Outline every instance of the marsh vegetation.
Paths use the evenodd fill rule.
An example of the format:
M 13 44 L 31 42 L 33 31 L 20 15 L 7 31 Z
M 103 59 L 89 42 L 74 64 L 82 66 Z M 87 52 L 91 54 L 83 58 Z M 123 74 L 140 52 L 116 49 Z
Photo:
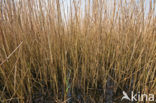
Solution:
M 68 7 L 65 0 L 0 0 L 0 61 L 0 102 L 9 103 L 64 103 L 68 102 L 83 103 L 110 103 L 114 102 L 117 103 L 121 102 L 122 91 L 131 92 L 129 91 L 134 91 L 142 93 L 152 93 L 156 94 L 156 33 L 156 2 L 149 0 L 151 2 L 147 13 L 145 9 L 145 0 L 130 0 L 129 2 L 126 0 L 115 0 L 108 6 L 108 0 L 70 0 Z

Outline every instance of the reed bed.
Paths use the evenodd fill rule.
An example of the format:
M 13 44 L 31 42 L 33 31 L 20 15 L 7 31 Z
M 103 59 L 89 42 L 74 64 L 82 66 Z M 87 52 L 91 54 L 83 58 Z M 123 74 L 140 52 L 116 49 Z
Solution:
M 128 92 L 133 91 L 144 93 L 152 93 L 156 94 L 156 24 L 156 4 L 155 0 L 149 0 L 149 10 L 146 9 L 145 0 L 98 0 L 37 0 L 0 0 L 0 79 L 0 102 L 9 103 L 88 103 L 121 103 L 122 91 Z

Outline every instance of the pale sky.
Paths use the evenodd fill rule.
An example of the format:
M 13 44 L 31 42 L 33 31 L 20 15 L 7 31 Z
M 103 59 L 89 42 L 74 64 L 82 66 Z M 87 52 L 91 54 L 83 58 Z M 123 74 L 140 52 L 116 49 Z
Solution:
M 84 8 L 85 8 L 85 1 L 88 1 L 88 0 L 60 0 L 61 5 L 63 4 L 64 5 L 64 7 L 63 6 L 61 6 L 61 12 L 64 13 L 64 14 L 61 15 L 64 16 L 64 14 L 67 15 L 70 13 L 70 10 L 71 8 L 70 8 L 70 2 L 76 1 L 77 2 L 77 1 L 80 1 L 81 2 L 81 5 L 80 8 L 81 8 L 81 13 L 83 13 L 82 11 L 84 11 Z M 145 15 L 147 15 L 148 11 L 149 11 L 149 7 L 150 7 L 150 2 L 152 2 L 153 7 L 155 7 L 155 9 L 156 9 L 156 0 L 145 0 L 144 8 L 145 7 Z M 132 0 L 104 0 L 104 1 L 107 1 L 107 6 L 108 8 L 110 7 L 113 6 L 113 3 L 114 1 L 119 2 L 119 1 L 125 1 L 128 2 Z M 143 0 L 134 0 L 134 1 L 138 2 Z M 19 1 L 19 0 L 15 0 L 15 1 Z M 156 14 L 156 10 L 155 10 L 155 14 Z M 90 1 L 93 1 L 93 0 L 90 0 Z M 22 0 L 20 0 L 21 2 Z M 74 8 L 73 6 L 72 8 Z M 1 0 L 0 0 L 1 1 Z M 37 0 L 36 1 L 37 1 Z M 48 0 L 47 0 L 48 1 Z M 68 18 L 68 17 L 67 18 Z
M 145 7 L 145 14 L 147 14 L 149 10 L 149 7 L 150 7 L 150 2 L 152 2 L 152 5 L 155 6 L 155 9 L 156 9 L 156 0 L 145 0 L 144 7 Z M 67 14 L 70 9 L 69 7 L 70 6 L 70 1 L 73 1 L 73 0 L 61 0 L 61 1 L 64 1 L 65 9 L 62 9 Z M 115 0 L 106 0 L 109 3 L 107 4 L 108 7 L 111 7 L 113 5 L 113 3 Z M 85 5 L 85 0 L 79 0 L 79 1 L 81 1 L 81 4 L 83 4 L 81 8 L 83 9 Z M 142 1 L 142 0 L 136 0 L 136 2 Z M 126 0 L 128 2 L 132 0 Z M 121 0 L 116 0 L 117 2 Z M 74 1 L 78 1 L 78 0 L 74 0 Z M 155 14 L 156 14 L 156 10 L 155 10 Z M 154 2 L 155 1 L 155 3 Z M 92 0 L 91 0 L 92 1 Z M 123 0 L 124 1 L 124 0 Z

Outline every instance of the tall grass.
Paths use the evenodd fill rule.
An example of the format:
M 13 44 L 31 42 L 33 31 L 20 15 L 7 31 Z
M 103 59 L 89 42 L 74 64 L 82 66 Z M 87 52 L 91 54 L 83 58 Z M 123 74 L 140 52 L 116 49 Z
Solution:
M 145 93 L 152 93 L 156 94 L 156 33 L 156 3 L 150 0 L 150 7 L 149 12 L 145 13 L 144 0 L 125 2 L 128 0 L 120 0 L 107 4 L 108 0 L 70 0 L 68 7 L 66 1 L 56 0 L 0 0 L 0 56 L 0 101 L 6 103 L 39 103 L 67 102 L 71 101 L 72 102 L 100 103 L 107 102 L 108 96 L 107 91 L 113 93 L 112 101 L 116 102 L 122 98 L 122 91 L 133 91 Z

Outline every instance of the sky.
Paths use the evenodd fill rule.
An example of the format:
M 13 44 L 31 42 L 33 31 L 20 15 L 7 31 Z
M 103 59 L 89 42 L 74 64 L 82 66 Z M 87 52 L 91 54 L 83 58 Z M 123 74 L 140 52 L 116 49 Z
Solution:
M 152 5 L 155 6 L 156 9 L 156 3 L 154 5 L 154 1 L 156 2 L 156 0 L 150 0 L 145 0 L 144 6 L 145 10 L 145 15 L 147 15 L 150 7 L 150 2 L 152 2 Z M 70 8 L 69 9 L 70 3 L 70 1 L 73 1 L 73 0 L 60 0 L 64 3 L 65 7 L 65 8 L 61 10 L 67 14 L 68 13 Z M 113 5 L 113 1 L 115 0 L 105 0 L 108 1 L 107 6 L 109 7 L 110 5 L 110 7 Z M 81 8 L 84 9 L 85 4 L 85 0 L 81 0 L 82 5 L 83 4 Z M 133 0 L 137 2 L 141 1 L 143 0 Z M 132 0 L 126 0 L 128 2 Z M 116 0 L 118 2 L 121 0 Z M 74 1 L 78 1 L 79 0 L 75 0 Z M 155 9 L 155 13 L 156 15 L 156 11 Z M 124 1 L 125 0 L 123 0 L 123 1 Z
M 60 0 L 60 3 L 64 5 L 64 6 L 65 7 L 61 6 L 61 12 L 65 14 L 61 14 L 63 15 L 61 16 L 68 15 L 70 12 L 70 8 L 71 10 L 70 6 L 70 2 L 74 1 L 78 2 L 76 1 L 81 1 L 81 6 L 79 7 L 83 10 L 81 11 L 84 11 L 85 5 L 85 1 L 89 1 L 87 0 Z M 149 10 L 150 4 L 151 1 L 152 3 L 152 5 L 155 6 L 156 9 L 156 4 L 156 0 L 144 0 L 145 1 L 144 5 L 145 11 L 145 15 L 147 15 Z M 127 1 L 128 2 L 132 0 L 103 0 L 108 2 L 107 3 L 108 8 L 112 6 L 113 6 L 113 1 L 119 2 L 120 1 Z M 142 0 L 133 0 L 137 2 L 142 1 Z M 156 10 L 155 11 L 155 16 L 156 14 Z M 16 0 L 14 1 L 18 1 L 20 0 Z M 92 1 L 94 0 L 89 0 Z M 37 1 L 39 0 L 35 0 Z M 72 8 L 74 8 L 73 6 Z

